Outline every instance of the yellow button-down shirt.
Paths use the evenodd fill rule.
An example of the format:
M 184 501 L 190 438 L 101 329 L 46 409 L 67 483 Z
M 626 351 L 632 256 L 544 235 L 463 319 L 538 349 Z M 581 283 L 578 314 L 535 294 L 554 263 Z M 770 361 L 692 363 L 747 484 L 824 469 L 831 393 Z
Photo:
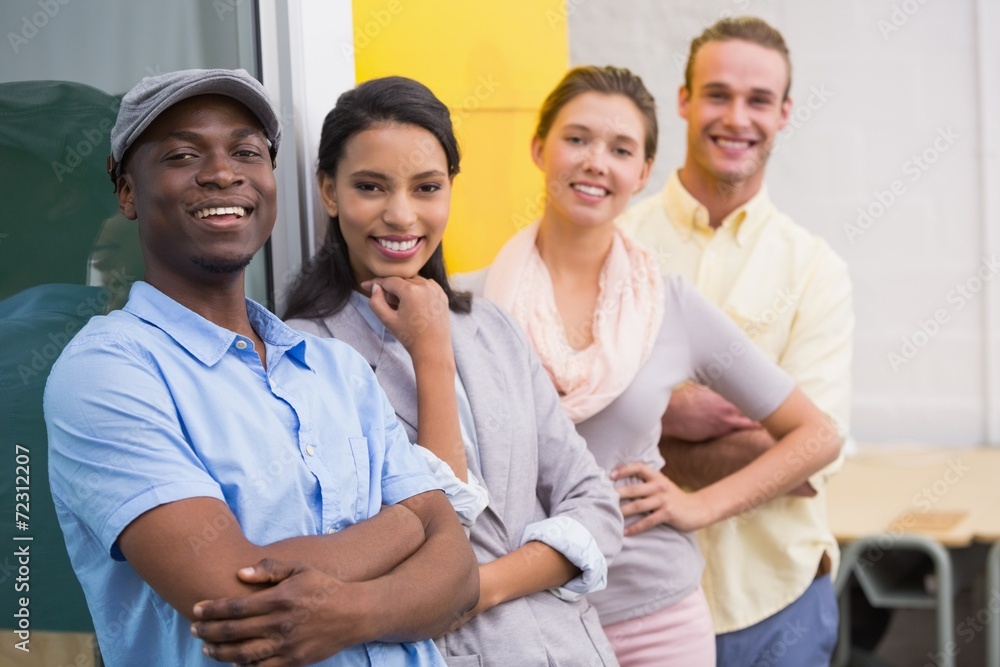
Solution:
M 682 274 L 741 327 L 760 348 L 793 377 L 801 389 L 836 422 L 843 435 L 849 426 L 853 318 L 850 281 L 846 266 L 825 241 L 793 223 L 791 219 L 777 211 L 764 188 L 747 203 L 727 216 L 717 230 L 710 228 L 708 210 L 683 188 L 675 171 L 660 196 L 651 197 L 628 209 L 618 221 L 621 227 L 658 254 L 664 274 Z M 803 593 L 815 577 L 823 552 L 830 555 L 835 570 L 839 553 L 827 519 L 825 478 L 840 466 L 839 460 L 810 480 L 818 495 L 811 498 L 781 496 L 754 510 L 703 529 L 698 535 L 707 562 L 703 583 L 718 634 L 753 626 L 789 605 Z

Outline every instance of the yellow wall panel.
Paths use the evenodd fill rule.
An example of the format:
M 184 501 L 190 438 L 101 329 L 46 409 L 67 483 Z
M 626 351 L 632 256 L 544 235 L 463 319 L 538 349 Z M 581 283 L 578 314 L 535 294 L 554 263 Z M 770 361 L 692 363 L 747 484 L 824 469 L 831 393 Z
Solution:
M 562 0 L 353 0 L 357 81 L 397 74 L 408 76 L 429 85 L 446 104 L 456 108 L 485 81 L 493 81 L 495 90 L 482 103 L 489 108 L 535 108 L 547 92 L 544 85 L 562 75 L 568 62 L 567 24 Z
M 462 173 L 456 178 L 449 225 L 445 237 L 445 258 L 450 272 L 463 272 L 481 268 L 489 264 L 502 245 L 513 233 L 539 216 L 543 185 L 542 174 L 530 159 L 530 140 L 536 123 L 536 111 L 482 112 L 468 115 L 464 120 L 453 116 L 463 151 Z
M 540 214 L 542 178 L 530 159 L 529 148 L 539 105 L 569 65 L 566 12 L 563 0 L 486 0 L 353 0 L 354 44 L 358 82 L 389 75 L 409 76 L 426 84 L 451 110 L 463 154 L 462 171 L 457 180 L 445 246 L 449 269 L 454 272 L 478 269 L 488 264 L 504 241 L 521 225 Z

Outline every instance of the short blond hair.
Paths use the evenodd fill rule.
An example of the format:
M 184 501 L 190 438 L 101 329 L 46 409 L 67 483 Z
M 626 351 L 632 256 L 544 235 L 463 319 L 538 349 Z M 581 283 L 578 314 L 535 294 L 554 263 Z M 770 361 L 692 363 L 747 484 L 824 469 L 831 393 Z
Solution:
M 790 90 L 792 68 L 788 48 L 780 32 L 758 17 L 743 16 L 720 19 L 692 41 L 685 71 L 685 87 L 690 93 L 695 58 L 701 47 L 710 42 L 720 41 L 743 40 L 778 52 L 783 58 L 787 66 L 788 80 L 783 99 L 787 99 Z

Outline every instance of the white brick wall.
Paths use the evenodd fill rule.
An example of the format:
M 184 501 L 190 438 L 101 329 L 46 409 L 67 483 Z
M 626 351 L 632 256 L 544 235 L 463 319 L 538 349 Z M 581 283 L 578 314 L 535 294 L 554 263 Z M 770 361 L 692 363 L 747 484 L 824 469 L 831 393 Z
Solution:
M 1000 443 L 1000 274 L 966 301 L 953 289 L 973 278 L 984 257 L 1000 253 L 1000 131 L 1000 50 L 992 40 L 1000 28 L 1000 8 L 994 0 L 912 0 L 889 2 L 796 3 L 789 0 L 717 0 L 683 5 L 653 1 L 569 0 L 571 63 L 624 65 L 641 75 L 659 101 L 661 132 L 658 160 L 645 195 L 656 193 L 684 157 L 684 125 L 676 113 L 676 94 L 691 38 L 724 14 L 756 14 L 782 30 L 791 50 L 798 127 L 779 138 L 780 148 L 772 157 L 768 181 L 773 200 L 799 223 L 827 239 L 848 263 L 854 283 L 857 320 L 853 414 L 854 436 L 862 442 L 900 441 L 944 445 Z M 901 182 L 894 200 L 863 234 L 849 238 L 846 227 L 857 222 L 859 207 L 870 208 L 895 180 Z M 901 352 L 902 338 L 923 343 L 920 322 L 932 319 L 939 310 L 947 319 L 908 362 L 894 369 L 886 355 Z M 803 105 L 815 86 L 833 93 L 816 111 Z M 936 137 L 949 131 L 957 136 L 944 152 L 933 148 Z M 921 171 L 912 159 L 925 151 L 934 162 Z

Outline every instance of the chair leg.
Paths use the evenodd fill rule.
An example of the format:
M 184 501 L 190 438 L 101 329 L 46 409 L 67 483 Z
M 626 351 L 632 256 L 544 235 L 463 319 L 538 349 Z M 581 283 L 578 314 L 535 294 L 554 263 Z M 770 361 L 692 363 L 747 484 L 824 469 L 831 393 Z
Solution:
M 935 608 L 937 624 L 937 653 L 934 663 L 940 667 L 954 667 L 956 648 L 954 640 L 954 579 L 951 558 L 946 548 L 936 541 L 919 535 L 894 535 L 887 534 L 863 537 L 849 544 L 842 552 L 841 568 L 836 583 L 839 598 L 842 627 L 838 637 L 838 647 L 835 664 L 842 667 L 850 656 L 850 627 L 844 628 L 844 624 L 849 622 L 850 595 L 847 583 L 852 573 L 856 573 L 862 585 L 862 592 L 873 606 L 887 608 Z M 911 594 L 903 594 L 890 588 L 880 589 L 877 579 L 880 556 L 867 564 L 860 559 L 863 552 L 879 554 L 895 549 L 902 549 L 920 552 L 929 557 L 933 563 L 938 586 L 933 601 L 929 599 L 914 599 Z M 877 568 L 870 573 L 858 571 L 864 567 Z M 999 559 L 992 559 L 991 563 L 1000 560 L 1000 551 L 996 551 Z M 1000 562 L 996 564 L 1000 573 Z
M 985 608 L 990 611 L 989 622 L 987 628 L 987 667 L 1000 667 L 1000 609 L 994 610 L 992 605 L 994 600 L 1000 601 L 1000 541 L 993 544 L 988 553 L 987 560 L 986 599 Z

